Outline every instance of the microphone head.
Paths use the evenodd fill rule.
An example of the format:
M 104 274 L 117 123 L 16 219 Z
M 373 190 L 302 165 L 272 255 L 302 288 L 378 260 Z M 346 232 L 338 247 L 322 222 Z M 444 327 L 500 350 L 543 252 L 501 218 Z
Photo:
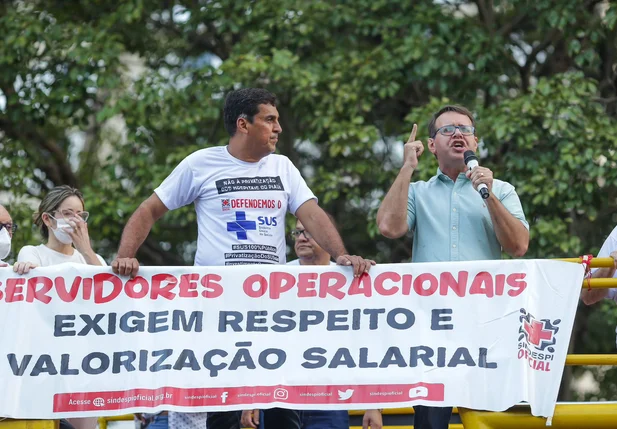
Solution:
M 469 150 L 464 152 L 464 161 L 466 165 L 467 165 L 470 161 L 475 160 L 477 161 L 477 158 L 475 154 L 472 150 Z

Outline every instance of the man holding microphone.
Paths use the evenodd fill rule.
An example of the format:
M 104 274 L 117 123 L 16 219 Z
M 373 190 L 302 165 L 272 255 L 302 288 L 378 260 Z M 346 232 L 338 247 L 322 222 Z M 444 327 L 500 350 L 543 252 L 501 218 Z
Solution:
M 415 123 L 410 136 L 404 147 L 404 163 L 393 184 L 381 204 L 377 216 L 378 227 L 382 235 L 389 238 L 400 238 L 409 231 L 413 232 L 412 262 L 463 261 L 501 259 L 502 250 L 514 257 L 522 257 L 527 251 L 529 240 L 529 228 L 519 199 L 513 186 L 506 182 L 493 178 L 492 170 L 479 166 L 467 171 L 464 152 L 477 150 L 478 140 L 475 134 L 475 121 L 470 111 L 462 106 L 447 105 L 433 115 L 428 126 L 429 131 L 428 148 L 438 160 L 439 167 L 435 176 L 428 180 L 411 183 L 411 178 L 418 164 L 418 159 L 424 151 L 423 143 L 416 139 L 417 127 Z M 452 407 L 415 406 L 414 425 L 415 429 L 448 429 Z M 485 200 L 478 192 L 478 188 L 483 183 L 488 191 L 488 196 Z

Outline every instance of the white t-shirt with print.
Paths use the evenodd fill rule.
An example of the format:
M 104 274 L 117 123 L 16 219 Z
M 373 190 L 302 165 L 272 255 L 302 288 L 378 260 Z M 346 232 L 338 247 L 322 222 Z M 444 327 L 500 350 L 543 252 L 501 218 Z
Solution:
M 75 249 L 73 249 L 73 255 L 66 255 L 50 248 L 43 244 L 36 246 L 24 246 L 20 251 L 17 258 L 17 262 L 30 262 L 42 267 L 66 263 L 88 264 L 87 263 L 83 255 Z M 107 264 L 101 256 L 97 254 L 97 257 L 103 266 L 107 266 Z
M 226 145 L 199 150 L 186 157 L 154 192 L 170 211 L 194 202 L 197 216 L 198 230 L 198 242 L 194 265 L 203 266 L 261 264 L 282 264 L 286 263 L 285 218 L 287 210 L 293 214 L 302 204 L 311 199 L 316 199 L 297 169 L 286 156 L 274 154 L 269 155 L 255 163 L 244 162 L 230 155 Z

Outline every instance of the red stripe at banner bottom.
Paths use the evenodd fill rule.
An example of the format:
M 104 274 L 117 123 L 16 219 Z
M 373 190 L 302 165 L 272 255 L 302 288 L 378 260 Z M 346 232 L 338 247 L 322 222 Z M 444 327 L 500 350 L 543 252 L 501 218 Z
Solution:
M 417 383 L 411 384 L 362 385 L 287 386 L 252 386 L 221 388 L 186 388 L 164 387 L 157 389 L 134 389 L 122 391 L 65 393 L 54 395 L 54 412 L 102 411 L 126 409 L 136 407 L 155 407 L 161 405 L 167 405 L 189 407 L 222 407 L 236 405 L 279 403 L 318 405 L 322 404 L 385 403 L 407 402 L 415 400 L 444 401 L 444 384 Z

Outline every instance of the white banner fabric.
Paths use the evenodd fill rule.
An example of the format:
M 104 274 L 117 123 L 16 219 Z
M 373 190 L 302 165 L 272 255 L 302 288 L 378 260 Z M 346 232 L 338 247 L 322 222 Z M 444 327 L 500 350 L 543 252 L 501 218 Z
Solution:
M 115 276 L 109 268 L 70 264 L 35 269 L 21 277 L 8 268 L 0 269 L 0 322 L 3 327 L 0 351 L 0 415 L 15 418 L 49 418 L 116 415 L 134 412 L 231 410 L 279 407 L 298 409 L 357 409 L 403 407 L 416 405 L 465 407 L 499 412 L 523 401 L 530 404 L 533 415 L 549 417 L 553 414 L 584 273 L 582 265 L 548 260 L 491 261 L 376 265 L 369 274 L 355 280 L 349 267 L 325 266 L 142 267 L 137 279 Z

